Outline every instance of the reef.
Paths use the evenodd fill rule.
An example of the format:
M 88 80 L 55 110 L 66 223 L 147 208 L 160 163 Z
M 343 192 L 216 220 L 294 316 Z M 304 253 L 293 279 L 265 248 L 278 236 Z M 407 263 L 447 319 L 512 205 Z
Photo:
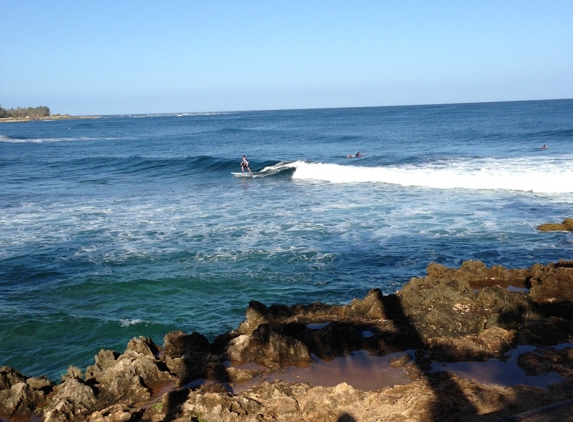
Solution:
M 573 218 L 567 218 L 561 223 L 545 223 L 539 226 L 538 230 L 543 232 L 556 231 L 569 231 L 569 232 L 573 231 Z
M 371 290 L 365 297 L 340 306 L 317 303 L 289 306 L 251 301 L 246 310 L 246 317 L 237 329 L 220 335 L 211 342 L 199 333 L 169 332 L 161 347 L 145 337 L 131 339 L 123 354 L 110 350 L 101 350 L 86 371 L 71 366 L 59 383 L 40 377 L 28 377 L 9 367 L 0 367 L 0 418 L 13 421 L 25 420 L 62 421 L 292 421 L 494 421 L 541 407 L 544 420 L 569 420 L 562 415 L 573 415 L 573 310 L 573 261 L 562 261 L 545 265 L 537 264 L 528 269 L 506 269 L 500 266 L 488 268 L 480 261 L 468 261 L 454 269 L 431 263 L 424 278 L 413 278 L 397 293 L 385 295 L 378 289 Z M 312 367 L 317 360 L 328 360 L 366 350 L 371 357 L 399 353 L 390 365 L 403 370 L 405 382 L 363 391 L 344 382 L 328 387 L 305 382 L 265 381 L 265 375 L 278 374 L 293 365 Z M 482 362 L 491 359 L 505 360 L 510 352 L 523 345 L 536 347 L 519 355 L 518 364 L 528 375 L 559 374 L 559 380 L 545 387 L 522 385 L 504 386 L 463 378 L 450 371 L 432 369 L 433 362 Z M 238 385 L 247 385 L 239 392 Z

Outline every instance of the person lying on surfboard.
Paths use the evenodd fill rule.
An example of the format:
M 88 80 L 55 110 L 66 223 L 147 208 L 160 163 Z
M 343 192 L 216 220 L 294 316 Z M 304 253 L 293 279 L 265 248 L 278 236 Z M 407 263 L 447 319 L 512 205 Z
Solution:
M 240 163 L 242 172 L 246 171 L 245 170 L 245 168 L 248 169 L 249 172 L 251 172 L 251 170 L 249 166 L 249 163 L 245 155 L 243 155 L 242 158 L 241 165 Z

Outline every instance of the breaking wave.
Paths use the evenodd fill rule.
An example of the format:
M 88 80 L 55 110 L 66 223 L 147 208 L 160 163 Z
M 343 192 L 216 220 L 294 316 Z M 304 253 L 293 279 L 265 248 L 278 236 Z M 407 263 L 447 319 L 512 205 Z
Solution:
M 296 169 L 293 175 L 294 180 L 313 180 L 334 183 L 383 183 L 410 186 L 443 189 L 502 190 L 509 190 L 542 193 L 573 193 L 573 184 L 565 182 L 573 179 L 573 166 L 571 158 L 561 157 L 560 161 L 548 161 L 542 162 L 527 158 L 511 159 L 483 159 L 463 161 L 447 161 L 417 166 L 413 165 L 370 167 L 320 163 L 297 162 L 289 164 Z

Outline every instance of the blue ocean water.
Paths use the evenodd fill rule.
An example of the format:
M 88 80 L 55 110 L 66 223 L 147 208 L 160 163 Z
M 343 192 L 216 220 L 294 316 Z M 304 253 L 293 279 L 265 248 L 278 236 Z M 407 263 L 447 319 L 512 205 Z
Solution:
M 85 368 L 102 347 L 122 352 L 132 336 L 149 336 L 162 345 L 164 335 L 171 330 L 197 331 L 210 338 L 237 327 L 251 298 L 267 304 L 324 302 L 342 305 L 376 287 L 392 294 L 412 277 L 422 276 L 431 261 L 458 267 L 464 260 L 477 259 L 491 265 L 519 268 L 573 257 L 572 233 L 538 233 L 536 227 L 543 222 L 560 222 L 573 214 L 573 100 L 546 101 L 368 108 L 105 116 L 95 119 L 0 124 L 0 365 L 10 365 L 30 376 L 44 374 L 55 380 L 71 365 Z M 243 153 L 249 158 L 254 177 L 235 177 Z M 346 159 L 360 150 L 364 157 Z

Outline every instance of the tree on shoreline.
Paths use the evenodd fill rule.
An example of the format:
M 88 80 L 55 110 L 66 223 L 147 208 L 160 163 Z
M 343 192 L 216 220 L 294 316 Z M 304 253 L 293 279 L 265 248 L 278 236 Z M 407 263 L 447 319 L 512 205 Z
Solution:
M 18 108 L 5 109 L 0 106 L 0 118 L 36 118 L 47 117 L 51 115 L 50 109 L 46 106 L 30 107 L 25 108 L 17 107 Z

